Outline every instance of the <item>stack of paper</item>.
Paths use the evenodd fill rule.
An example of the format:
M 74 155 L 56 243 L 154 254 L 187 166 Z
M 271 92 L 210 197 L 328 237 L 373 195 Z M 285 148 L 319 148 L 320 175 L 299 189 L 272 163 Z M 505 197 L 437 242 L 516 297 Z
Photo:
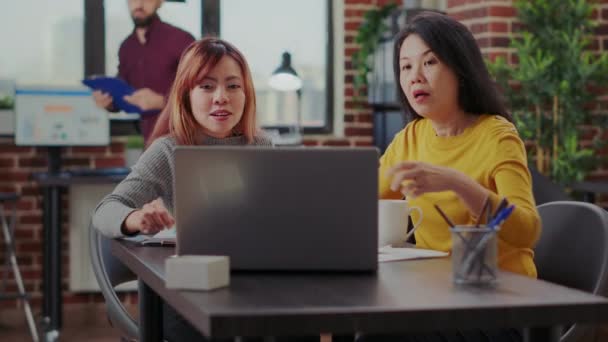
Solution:
M 431 258 L 444 257 L 448 256 L 448 253 L 444 252 L 426 249 L 416 248 L 411 247 L 399 248 L 395 248 L 389 245 L 379 248 L 378 261 L 380 262 L 384 262 L 402 260 L 407 260 L 427 258 Z

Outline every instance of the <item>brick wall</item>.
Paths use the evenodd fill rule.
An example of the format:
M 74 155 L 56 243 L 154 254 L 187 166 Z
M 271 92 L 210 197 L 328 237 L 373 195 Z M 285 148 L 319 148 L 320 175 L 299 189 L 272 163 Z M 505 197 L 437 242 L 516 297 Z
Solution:
M 24 195 L 19 203 L 19 225 L 16 233 L 17 251 L 27 289 L 32 295 L 38 309 L 40 304 L 42 251 L 41 203 L 40 190 L 29 178 L 31 172 L 46 170 L 46 150 L 41 148 L 15 147 L 9 139 L 0 140 L 0 191 L 15 191 Z M 329 135 L 306 136 L 305 145 L 372 146 L 372 114 L 370 109 L 354 100 L 353 80 L 355 72 L 350 58 L 357 48 L 354 40 L 364 12 L 372 8 L 386 4 L 389 0 L 344 0 L 344 115 L 344 137 L 339 138 Z M 447 0 L 447 13 L 467 25 L 473 32 L 486 56 L 492 58 L 502 55 L 514 60 L 508 47 L 510 35 L 518 30 L 518 24 L 515 19 L 515 11 L 510 0 Z M 123 165 L 124 144 L 116 140 L 110 147 L 94 148 L 69 148 L 64 151 L 65 167 L 106 167 Z M 595 50 L 603 52 L 608 50 L 608 0 L 600 0 L 593 15 L 600 21 L 594 45 Z M 65 303 L 102 301 L 98 295 L 77 295 L 66 291 L 64 298 Z M 67 289 L 68 265 L 67 227 L 64 227 L 64 283 Z M 603 94 L 595 105 L 595 112 L 602 113 L 608 112 L 608 96 Z M 604 165 L 593 174 L 592 178 L 608 179 L 608 165 Z M 0 308 L 17 306 L 16 301 L 0 302 Z M 589 127 L 589 138 L 601 131 L 596 128 Z M 15 285 L 12 280 L 8 290 L 15 291 Z M 602 152 L 608 154 L 608 148 Z M 68 202 L 63 202 L 67 209 Z M 604 132 L 606 140 L 608 133 Z
M 514 50 L 509 48 L 510 35 L 516 34 L 522 28 L 516 18 L 516 11 L 513 7 L 513 0 L 494 0 L 490 1 L 472 0 L 448 0 L 447 13 L 467 26 L 473 33 L 485 56 L 493 61 L 498 56 L 502 56 L 512 63 L 517 63 L 517 59 L 514 54 Z M 599 53 L 606 53 L 608 49 L 608 0 L 601 0 L 596 3 L 592 16 L 598 23 L 590 49 Z M 584 124 L 581 128 L 583 138 L 580 145 L 591 148 L 592 139 L 599 135 L 604 141 L 608 141 L 608 129 Z M 597 101 L 590 105 L 594 115 L 608 115 L 608 95 L 604 90 L 598 97 Z M 608 159 L 587 177 L 591 180 L 608 180 Z M 598 204 L 604 207 L 608 207 L 608 196 L 604 195 L 598 199 Z M 608 147 L 596 152 L 608 158 Z
M 33 172 L 43 172 L 47 170 L 47 148 L 29 147 L 18 147 L 14 145 L 13 139 L 3 138 L 0 141 L 0 192 L 16 192 L 22 195 L 18 203 L 18 219 L 15 234 L 16 250 L 19 265 L 26 288 L 32 299 L 36 313 L 40 311 L 41 303 L 42 277 L 42 240 L 43 236 L 42 225 L 42 204 L 41 189 L 29 178 Z M 124 142 L 117 138 L 109 147 L 80 147 L 64 148 L 62 152 L 63 167 L 67 170 L 77 168 L 95 168 L 124 166 Z M 64 194 L 63 199 L 63 239 L 62 243 L 63 257 L 63 286 L 67 291 L 68 285 L 69 269 L 68 222 L 69 204 Z M 65 291 L 64 302 L 69 303 L 90 302 L 103 300 L 99 295 L 76 294 Z M 6 291 L 16 293 L 17 289 L 12 272 L 9 272 L 10 276 Z M 19 305 L 16 300 L 0 301 L 0 309 L 15 307 Z M 4 273 L 4 245 L 2 245 L 0 259 L 0 270 Z M 0 244 L 3 244 L 3 236 L 0 236 Z

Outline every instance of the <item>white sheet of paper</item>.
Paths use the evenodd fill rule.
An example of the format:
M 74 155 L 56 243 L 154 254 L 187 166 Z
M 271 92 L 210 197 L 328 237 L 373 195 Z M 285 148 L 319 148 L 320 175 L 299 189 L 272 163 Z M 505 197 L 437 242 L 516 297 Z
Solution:
M 448 256 L 448 253 L 444 252 L 426 249 L 416 248 L 396 248 L 389 246 L 384 246 L 379 249 L 378 260 L 380 262 L 384 262 L 402 260 L 409 260 L 427 258 L 433 258 L 444 257 Z
M 167 229 L 163 229 L 153 236 L 153 238 L 160 239 L 175 239 L 176 237 L 176 227 L 174 226 L 172 227 Z

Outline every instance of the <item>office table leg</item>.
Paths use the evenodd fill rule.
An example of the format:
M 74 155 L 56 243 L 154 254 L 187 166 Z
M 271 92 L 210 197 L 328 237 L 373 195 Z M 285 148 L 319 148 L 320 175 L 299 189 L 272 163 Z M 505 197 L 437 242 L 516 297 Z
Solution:
M 62 324 L 62 300 L 61 277 L 62 272 L 61 249 L 61 208 L 60 187 L 49 186 L 45 188 L 43 194 L 43 214 L 44 218 L 43 223 L 44 236 L 43 249 L 43 319 L 45 326 L 47 340 L 57 340 Z
M 51 218 L 50 191 L 46 186 L 43 190 L 43 244 L 43 267 L 42 271 L 43 275 L 43 293 L 42 310 L 43 322 L 46 330 L 50 322 L 50 303 L 51 298 L 49 288 L 50 290 L 50 276 L 51 272 L 50 263 L 50 254 L 49 249 L 51 241 L 50 216 Z
M 562 330 L 560 326 L 547 326 L 543 327 L 532 327 L 524 329 L 524 342 L 559 342 L 562 334 Z
M 143 281 L 139 280 L 139 307 L 140 323 L 139 328 L 140 342 L 161 342 L 163 337 L 162 301 L 162 299 L 147 285 Z

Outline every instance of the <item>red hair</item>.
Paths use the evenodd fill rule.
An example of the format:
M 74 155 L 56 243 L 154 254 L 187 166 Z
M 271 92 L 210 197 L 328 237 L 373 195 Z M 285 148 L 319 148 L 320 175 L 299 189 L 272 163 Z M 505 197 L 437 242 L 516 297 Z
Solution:
M 173 84 L 169 94 L 167 104 L 159 116 L 148 142 L 148 146 L 157 138 L 168 135 L 174 137 L 179 145 L 195 145 L 197 133 L 201 128 L 193 116 L 190 101 L 190 91 L 199 84 L 204 77 L 211 71 L 224 56 L 228 56 L 234 59 L 240 67 L 244 84 L 245 102 L 243 115 L 235 130 L 243 134 L 249 143 L 253 141 L 256 131 L 256 100 L 251 73 L 247 63 L 241 52 L 231 44 L 221 39 L 208 37 L 194 42 L 186 48 L 181 57 Z

